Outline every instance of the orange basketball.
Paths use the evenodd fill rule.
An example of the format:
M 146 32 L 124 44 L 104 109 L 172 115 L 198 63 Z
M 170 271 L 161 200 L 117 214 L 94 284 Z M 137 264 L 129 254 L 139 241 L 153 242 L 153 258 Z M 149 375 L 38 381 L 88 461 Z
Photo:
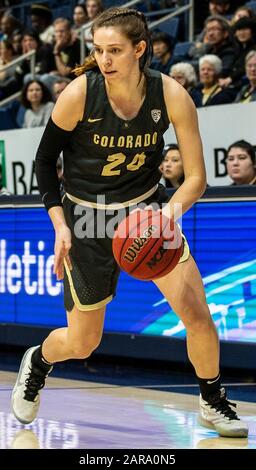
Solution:
M 112 245 L 114 257 L 120 268 L 132 276 L 142 280 L 152 280 L 162 277 L 174 269 L 178 262 L 182 253 L 182 239 L 181 232 L 177 224 L 165 216 L 160 211 L 148 210 L 136 210 L 123 220 L 118 226 L 115 232 Z

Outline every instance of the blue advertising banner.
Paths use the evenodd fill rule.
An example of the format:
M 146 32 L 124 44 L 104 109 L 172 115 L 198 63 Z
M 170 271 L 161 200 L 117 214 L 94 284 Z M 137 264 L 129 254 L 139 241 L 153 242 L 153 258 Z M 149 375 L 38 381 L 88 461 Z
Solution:
M 189 242 L 192 253 L 197 262 L 203 278 L 209 307 L 221 339 L 246 342 L 256 342 L 256 201 L 232 201 L 210 202 L 198 202 L 183 218 L 183 230 Z M 30 208 L 0 208 L 0 321 L 7 323 L 26 324 L 44 326 L 63 326 L 66 322 L 63 304 L 63 284 L 58 281 L 53 273 L 53 257 L 54 233 L 49 219 L 44 209 L 40 207 Z M 108 305 L 105 326 L 105 331 L 112 332 L 179 337 L 185 337 L 185 327 L 175 314 L 152 282 L 141 282 L 123 273 L 120 277 L 116 298 Z

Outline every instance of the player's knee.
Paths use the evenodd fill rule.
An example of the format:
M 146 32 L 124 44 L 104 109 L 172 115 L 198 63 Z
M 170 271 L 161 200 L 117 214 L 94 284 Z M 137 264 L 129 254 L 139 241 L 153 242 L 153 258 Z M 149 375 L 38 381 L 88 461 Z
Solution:
M 186 316 L 184 322 L 186 329 L 192 333 L 194 332 L 197 333 L 201 331 L 201 332 L 209 329 L 213 327 L 213 323 L 208 306 L 207 307 L 207 304 L 203 305 L 191 306 L 188 310 L 187 308 Z
M 91 335 L 83 340 L 77 341 L 73 343 L 72 348 L 72 356 L 76 359 L 84 359 L 89 357 L 95 349 L 99 346 L 101 339 L 102 338 L 97 335 Z

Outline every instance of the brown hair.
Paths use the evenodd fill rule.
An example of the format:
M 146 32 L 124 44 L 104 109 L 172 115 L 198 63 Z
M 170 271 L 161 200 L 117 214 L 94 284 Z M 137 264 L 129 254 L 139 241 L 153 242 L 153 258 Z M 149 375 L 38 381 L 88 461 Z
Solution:
M 152 47 L 149 30 L 147 24 L 146 18 L 143 13 L 133 9 L 118 7 L 114 7 L 106 10 L 97 17 L 94 21 L 91 30 L 93 35 L 98 28 L 111 26 L 119 27 L 124 35 L 135 45 L 144 40 L 146 43 L 146 48 L 144 53 L 139 60 L 140 71 L 144 70 L 150 65 L 152 54 Z M 81 75 L 87 70 L 97 67 L 97 63 L 93 53 L 91 53 L 85 60 L 83 64 L 76 67 L 73 71 L 77 76 Z
M 242 11 L 246 11 L 247 13 L 247 17 L 251 18 L 252 20 L 254 17 L 254 12 L 251 8 L 244 5 L 245 6 L 242 6 L 238 7 L 232 17 L 232 18 L 230 22 L 232 26 L 234 25 L 237 20 L 235 20 L 235 16 L 236 16 L 238 12 Z
M 21 98 L 20 100 L 22 105 L 27 109 L 32 109 L 31 102 L 28 100 L 27 96 L 27 92 L 29 87 L 32 83 L 36 83 L 40 86 L 42 91 L 42 95 L 41 104 L 44 104 L 52 101 L 52 96 L 50 90 L 41 81 L 36 79 L 32 79 L 26 83 L 22 89 Z

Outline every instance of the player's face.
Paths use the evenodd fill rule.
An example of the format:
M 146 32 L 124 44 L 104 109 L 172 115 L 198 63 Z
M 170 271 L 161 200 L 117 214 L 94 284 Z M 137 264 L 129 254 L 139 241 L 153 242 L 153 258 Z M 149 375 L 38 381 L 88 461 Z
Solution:
M 250 182 L 253 178 L 255 176 L 256 170 L 250 157 L 246 150 L 238 147 L 232 147 L 229 152 L 227 159 L 227 170 L 230 177 L 236 182 L 240 184 L 245 184 Z
M 163 174 L 163 176 L 167 179 L 173 179 L 178 180 L 182 177 L 183 173 L 183 166 L 181 156 L 179 151 L 175 149 L 171 150 L 169 150 L 165 156 L 161 166 L 161 170 Z
M 107 81 L 120 80 L 128 78 L 134 71 L 138 70 L 139 64 L 138 60 L 145 50 L 145 42 L 142 41 L 135 47 L 129 39 L 120 32 L 119 28 L 115 27 L 101 27 L 94 32 L 94 42 L 95 58 L 99 67 L 101 72 Z

